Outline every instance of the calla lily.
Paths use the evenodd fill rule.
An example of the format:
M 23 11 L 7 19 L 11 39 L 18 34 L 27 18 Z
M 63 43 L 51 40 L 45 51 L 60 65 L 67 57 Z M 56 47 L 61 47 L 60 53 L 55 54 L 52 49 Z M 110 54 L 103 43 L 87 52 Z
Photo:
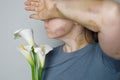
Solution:
M 14 34 L 14 38 L 16 39 L 21 37 L 25 39 L 28 44 L 34 46 L 35 42 L 34 44 L 33 31 L 32 29 L 19 29 L 21 30 L 17 30 Z
M 45 60 L 46 54 L 48 54 L 53 48 L 48 45 L 41 45 L 40 47 L 36 47 L 34 50 L 36 54 L 37 53 L 40 67 L 39 71 L 40 69 L 40 74 L 39 77 L 40 75 L 40 80 L 42 79 L 43 69 L 45 64 Z
M 40 67 L 43 68 L 44 66 L 46 54 L 48 54 L 53 48 L 48 45 L 42 45 L 39 47 L 35 48 L 35 52 L 36 52 L 39 58 Z
M 20 49 L 20 51 L 24 56 L 28 62 L 31 66 L 34 66 L 34 63 L 31 52 L 31 46 L 27 46 L 21 45 L 19 51 Z
M 25 39 L 28 44 L 28 46 L 21 45 L 20 48 L 21 49 L 19 49 L 26 59 L 31 66 L 32 74 L 32 80 L 37 80 L 41 80 L 42 78 L 43 66 L 44 68 L 46 54 L 50 52 L 48 51 L 51 51 L 53 48 L 48 45 L 41 45 L 39 48 L 35 43 L 33 37 L 33 30 L 31 29 L 21 29 L 17 31 L 14 33 L 14 38 L 16 39 L 22 37 L 24 39 Z M 40 79 L 39 79 L 38 74 L 39 76 L 38 72 L 38 69 L 40 66 Z

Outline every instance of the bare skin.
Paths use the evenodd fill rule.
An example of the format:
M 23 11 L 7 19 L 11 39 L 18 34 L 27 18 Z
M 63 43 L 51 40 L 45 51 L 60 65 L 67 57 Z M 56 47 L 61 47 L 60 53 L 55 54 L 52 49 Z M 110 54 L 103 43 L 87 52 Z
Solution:
M 46 32 L 49 38 L 57 39 L 64 42 L 63 51 L 67 53 L 69 53 L 80 49 L 84 47 L 88 44 L 88 42 L 85 38 L 85 32 L 84 34 L 85 30 L 84 27 L 81 26 L 75 22 L 72 21 L 67 19 L 57 18 L 52 19 L 46 20 L 44 21 L 45 25 Z
M 38 13 L 30 15 L 31 18 L 40 20 L 44 20 L 54 18 L 65 18 L 70 19 L 77 22 L 81 25 L 82 25 L 87 28 L 95 32 L 98 32 L 98 35 L 99 43 L 103 51 L 108 55 L 116 59 L 120 59 L 120 36 L 119 38 L 120 30 L 120 4 L 119 4 L 113 0 L 39 0 L 41 1 L 35 0 L 32 0 L 25 2 L 26 8 L 26 10 L 30 11 L 34 11 Z

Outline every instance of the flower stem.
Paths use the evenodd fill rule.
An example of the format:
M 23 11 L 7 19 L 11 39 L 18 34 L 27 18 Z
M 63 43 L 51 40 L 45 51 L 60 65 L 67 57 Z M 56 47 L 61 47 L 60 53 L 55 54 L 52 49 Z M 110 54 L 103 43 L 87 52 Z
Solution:
M 36 52 L 34 51 L 34 47 L 32 47 L 32 51 L 34 60 L 35 67 L 34 68 L 34 76 L 35 80 L 38 80 L 38 60 Z
M 35 80 L 35 75 L 34 77 L 35 71 L 34 70 L 34 66 L 31 65 L 31 70 L 32 76 L 32 80 Z
M 43 69 L 40 65 L 40 79 L 38 80 L 42 80 Z
M 36 54 L 35 57 L 36 57 L 35 60 L 36 58 L 35 70 L 35 80 L 38 80 L 38 62 Z

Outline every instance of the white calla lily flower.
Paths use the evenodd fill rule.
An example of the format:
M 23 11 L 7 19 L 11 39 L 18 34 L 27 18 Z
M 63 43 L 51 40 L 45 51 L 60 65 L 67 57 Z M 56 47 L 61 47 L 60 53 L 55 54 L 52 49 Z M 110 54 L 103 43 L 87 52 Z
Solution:
M 32 80 L 40 80 L 42 79 L 43 67 L 44 69 L 45 62 L 46 54 L 50 52 L 48 51 L 51 51 L 53 48 L 48 45 L 42 45 L 39 47 L 36 45 L 34 39 L 33 34 L 33 30 L 31 29 L 21 29 L 17 31 L 14 33 L 14 38 L 16 39 L 21 37 L 21 38 L 25 39 L 25 40 L 28 44 L 28 46 L 21 45 L 19 51 L 20 49 L 20 51 L 24 56 L 28 62 L 31 66 L 32 78 Z M 38 79 L 38 74 L 39 76 L 38 72 L 39 66 L 40 68 L 40 78 Z
M 26 40 L 26 42 L 30 45 L 34 46 L 35 42 L 34 44 L 33 31 L 32 29 L 19 29 L 21 30 L 17 30 L 14 34 L 14 38 L 16 39 L 21 37 Z
M 35 52 L 37 53 L 39 60 L 40 66 L 43 68 L 44 67 L 46 54 L 47 54 L 52 50 L 54 49 L 48 45 L 42 45 L 39 47 L 35 48 Z
M 42 45 L 41 48 L 42 46 L 45 52 L 45 56 L 47 54 L 52 50 L 54 49 L 50 46 L 48 45 Z
M 20 51 L 26 59 L 31 66 L 35 65 L 34 64 L 34 63 L 31 52 L 31 46 L 27 46 L 21 45 L 19 51 L 20 49 Z

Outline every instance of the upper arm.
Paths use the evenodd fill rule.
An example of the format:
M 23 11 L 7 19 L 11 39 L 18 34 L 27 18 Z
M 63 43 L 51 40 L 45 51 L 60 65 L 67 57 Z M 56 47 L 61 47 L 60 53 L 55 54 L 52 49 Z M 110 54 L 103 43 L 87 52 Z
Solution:
M 103 16 L 102 14 L 104 22 L 103 26 L 102 26 L 100 31 L 98 35 L 99 42 L 102 49 L 106 54 L 116 59 L 120 59 L 120 5 L 114 5 L 112 9 L 109 11 L 109 9 L 107 13 L 107 10 L 103 12 Z
M 93 0 L 95 1 L 87 0 L 88 1 L 82 0 L 70 0 L 72 1 L 66 0 L 59 0 L 62 2 L 58 3 L 57 2 L 57 7 L 60 12 L 66 17 L 64 18 L 70 19 L 77 22 L 81 25 L 82 25 L 88 29 L 89 29 L 95 32 L 98 32 L 98 37 L 100 45 L 103 51 L 108 55 L 114 58 L 119 59 L 120 59 L 120 28 L 120 8 L 116 2 L 112 0 Z

